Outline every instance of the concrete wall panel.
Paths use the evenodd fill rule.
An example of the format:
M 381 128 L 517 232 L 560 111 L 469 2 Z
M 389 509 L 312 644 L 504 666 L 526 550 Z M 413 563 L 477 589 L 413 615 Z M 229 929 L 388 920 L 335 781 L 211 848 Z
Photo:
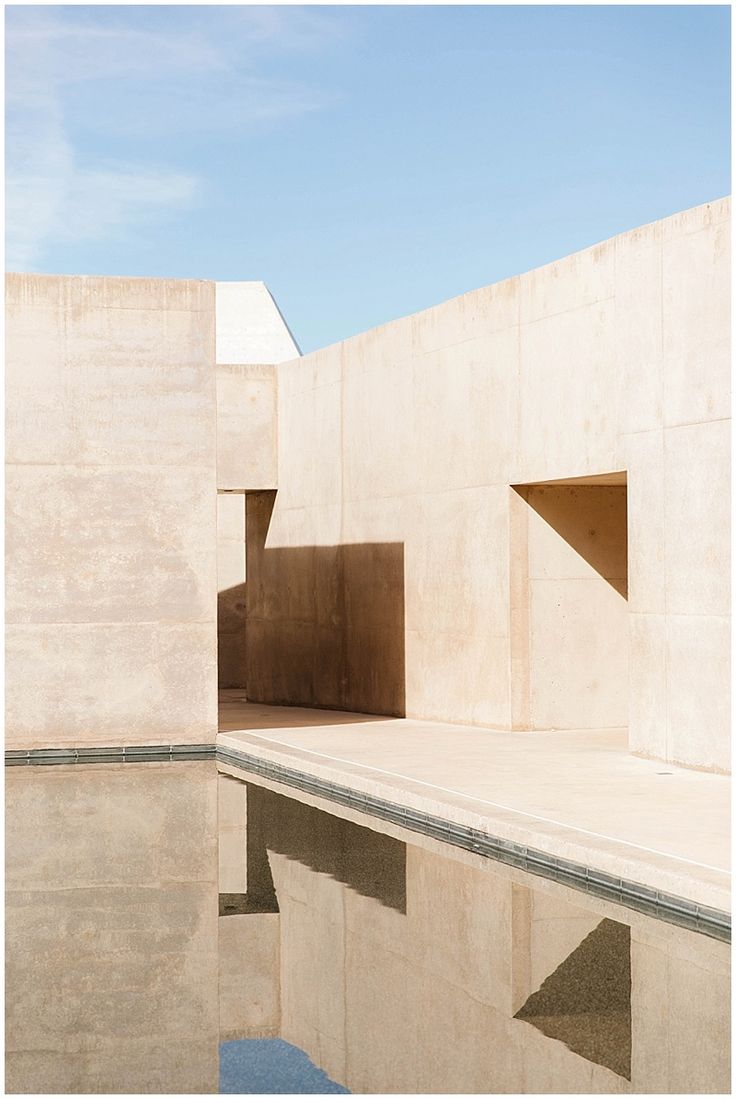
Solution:
M 727 663 L 718 646 L 728 611 L 728 199 L 632 231 L 548 266 L 403 318 L 302 358 L 264 284 L 183 282 L 10 276 L 8 302 L 9 612 L 19 664 L 10 725 L 29 733 L 28 682 L 44 680 L 45 695 L 56 700 L 68 665 L 81 677 L 83 645 L 76 640 L 57 668 L 33 660 L 30 627 L 56 652 L 55 625 L 107 629 L 107 644 L 132 621 L 205 634 L 214 627 L 214 462 L 217 443 L 220 489 L 277 493 L 261 530 L 255 590 L 241 600 L 239 539 L 220 533 L 220 625 L 232 644 L 221 651 L 221 682 L 250 689 L 244 662 L 262 700 L 410 713 L 414 717 L 525 728 L 535 724 L 629 724 L 631 749 L 699 766 L 726 768 L 729 754 L 722 695 Z M 539 543 L 509 486 L 625 472 L 629 483 L 628 542 L 629 642 L 621 641 L 625 610 L 597 579 L 538 529 Z M 178 692 L 148 669 L 136 686 L 114 677 L 115 653 L 106 654 L 105 736 L 114 735 L 115 720 L 143 737 L 147 706 L 157 737 L 165 734 L 164 709 Z M 597 651 L 597 705 L 565 716 L 553 699 L 576 696 L 575 666 Z M 185 723 L 202 740 L 213 730 L 212 691 L 206 686 Z M 75 721 L 98 705 L 69 677 L 65 720 Z M 549 580 L 567 583 L 571 615 L 556 616 Z M 214 649 L 206 643 L 193 682 L 209 683 Z M 602 616 L 613 624 L 608 648 L 587 627 Z M 687 638 L 700 636 L 712 658 L 706 669 Z M 546 702 L 534 694 L 534 666 L 548 683 Z M 247 602 L 252 656 L 245 657 L 243 602 Z M 140 668 L 139 654 L 120 655 L 120 668 Z M 377 547 L 390 547 L 395 559 L 379 568 Z M 530 566 L 520 563 L 529 546 L 543 564 Z M 627 698 L 625 664 L 637 660 Z M 390 580 L 401 556 L 402 584 Z
M 725 574 L 728 404 L 723 365 L 728 336 L 726 255 L 729 200 L 722 200 L 633 231 L 549 266 L 349 339 L 331 349 L 279 366 L 279 489 L 268 532 L 269 549 L 295 545 L 286 513 L 308 516 L 299 533 L 301 547 L 357 541 L 403 544 L 405 570 L 405 676 L 407 713 L 419 717 L 524 728 L 533 723 L 524 668 L 529 650 L 559 697 L 576 693 L 575 664 L 598 651 L 597 691 L 608 702 L 579 712 L 573 722 L 583 727 L 629 723 L 631 749 L 704 766 L 726 766 L 728 735 L 721 708 L 712 712 L 700 685 L 688 704 L 691 715 L 685 722 L 671 673 L 662 678 L 664 636 L 659 615 L 725 616 L 728 612 Z M 610 591 L 582 587 L 592 572 L 569 573 L 581 625 L 568 645 L 560 644 L 561 624 L 549 613 L 547 633 L 522 612 L 528 584 L 538 584 L 539 608 L 544 580 L 520 576 L 515 541 L 526 536 L 508 486 L 607 474 L 627 470 L 630 492 L 628 535 L 630 611 L 642 617 L 629 630 L 622 577 L 608 577 Z M 607 647 L 583 628 L 586 608 L 589 620 L 615 620 Z M 710 728 L 708 749 L 691 730 L 695 711 Z M 314 646 L 303 621 L 294 624 L 305 659 Z M 682 647 L 676 623 L 665 631 L 672 655 Z M 538 711 L 549 725 L 564 719 L 552 704 Z M 314 704 L 332 704 L 333 687 L 313 693 Z M 266 613 L 258 628 L 274 642 L 274 625 Z M 640 660 L 629 691 L 626 668 L 634 654 Z M 539 546 L 550 570 L 560 555 Z M 651 698 L 666 702 L 655 723 Z M 491 502 L 495 488 L 506 494 L 499 507 Z M 329 539 L 319 528 L 329 522 Z
M 10 628 L 7 654 L 9 747 L 38 747 L 65 744 L 161 743 L 212 740 L 215 729 L 215 446 L 214 287 L 210 282 L 13 275 L 7 281 L 8 480 L 7 484 L 8 536 L 7 612 Z
M 276 377 L 274 367 L 270 366 L 217 364 L 217 484 L 219 490 L 243 491 L 277 488 Z

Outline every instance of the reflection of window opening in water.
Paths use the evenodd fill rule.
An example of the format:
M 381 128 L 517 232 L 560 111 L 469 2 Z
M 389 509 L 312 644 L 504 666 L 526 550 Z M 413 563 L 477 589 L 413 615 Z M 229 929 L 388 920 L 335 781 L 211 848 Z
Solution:
M 529 1023 L 546 1035 L 564 1042 L 571 1050 L 627 1079 L 631 1079 L 631 993 L 630 928 L 607 918 L 600 923 L 527 1000 L 514 1017 Z

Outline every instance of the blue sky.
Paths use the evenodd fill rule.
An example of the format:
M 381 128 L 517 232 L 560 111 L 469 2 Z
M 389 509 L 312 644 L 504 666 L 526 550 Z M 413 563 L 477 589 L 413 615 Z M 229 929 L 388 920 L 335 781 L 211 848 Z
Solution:
M 729 193 L 729 8 L 725 6 L 482 6 L 468 7 L 109 6 L 7 7 L 7 268 L 15 271 L 265 280 L 304 351 L 550 261 L 621 231 Z

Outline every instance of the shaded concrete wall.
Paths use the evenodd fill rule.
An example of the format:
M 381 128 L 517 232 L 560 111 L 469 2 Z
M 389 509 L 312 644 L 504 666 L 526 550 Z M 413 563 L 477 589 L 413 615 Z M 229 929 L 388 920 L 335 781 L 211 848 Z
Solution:
M 221 689 L 246 686 L 246 557 L 245 528 L 246 516 L 245 495 L 241 493 L 218 493 L 217 502 L 218 658 L 218 684 Z
M 405 707 L 404 622 L 404 561 L 402 544 L 301 545 L 272 548 L 267 543 L 276 493 L 248 494 L 246 513 L 248 576 L 246 588 L 247 622 L 247 693 L 251 700 L 403 715 Z
M 411 717 L 514 727 L 513 598 L 514 560 L 521 552 L 511 514 L 512 486 L 626 471 L 628 498 L 628 654 L 615 657 L 616 690 L 601 677 L 599 693 L 574 709 L 585 724 L 621 724 L 623 667 L 629 664 L 628 723 L 632 750 L 706 768 L 728 768 L 728 694 L 729 200 L 721 200 L 643 227 L 555 263 L 371 331 L 278 367 L 279 489 L 265 544 L 265 552 L 381 543 L 403 546 L 405 711 Z M 259 638 L 264 683 L 278 667 L 284 636 L 316 621 L 304 601 L 295 601 L 290 624 L 282 620 Z M 537 600 L 535 662 L 541 667 L 558 631 Z M 584 655 L 590 639 L 584 632 L 565 652 Z M 273 593 L 289 584 L 286 570 L 272 579 Z M 329 692 L 317 691 L 309 701 L 331 706 Z M 615 616 L 612 588 L 606 617 Z M 369 707 L 381 710 L 380 690 Z
M 10 275 L 7 281 L 7 731 L 9 748 L 53 745 L 195 742 L 213 741 L 216 728 L 216 656 L 214 284 L 193 281 Z

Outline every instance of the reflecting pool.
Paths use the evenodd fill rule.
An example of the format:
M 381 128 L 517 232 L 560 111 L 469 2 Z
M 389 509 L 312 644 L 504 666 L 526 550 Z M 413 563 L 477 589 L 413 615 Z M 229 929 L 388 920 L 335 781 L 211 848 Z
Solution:
M 6 770 L 6 1090 L 10 1093 L 217 1093 L 220 1045 L 228 1058 L 227 1092 L 238 1091 L 238 1072 L 256 1074 L 254 1052 L 273 1038 L 298 1048 L 329 1081 L 353 1093 L 725 1093 L 729 1091 L 729 946 L 720 942 L 345 808 L 209 761 L 20 766 Z

